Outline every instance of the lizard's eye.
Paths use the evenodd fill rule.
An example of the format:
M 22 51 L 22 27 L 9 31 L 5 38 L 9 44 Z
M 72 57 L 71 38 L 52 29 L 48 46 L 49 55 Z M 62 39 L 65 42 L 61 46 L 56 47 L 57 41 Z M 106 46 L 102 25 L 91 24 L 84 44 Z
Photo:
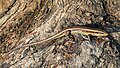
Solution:
M 103 34 L 105 33 L 101 33 L 99 34 Z

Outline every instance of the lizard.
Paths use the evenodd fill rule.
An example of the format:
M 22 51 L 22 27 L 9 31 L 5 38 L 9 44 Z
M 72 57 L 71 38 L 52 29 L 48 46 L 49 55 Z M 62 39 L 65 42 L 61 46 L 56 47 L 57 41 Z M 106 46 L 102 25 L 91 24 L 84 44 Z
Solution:
M 61 31 L 50 37 L 39 41 L 40 42 L 36 42 L 28 44 L 23 44 L 23 46 L 19 47 L 17 47 L 8 52 L 7 55 L 16 50 L 21 48 L 31 46 L 40 44 L 50 40 L 53 40 L 64 36 L 68 34 L 68 33 L 75 34 L 77 33 L 88 36 L 89 35 L 101 37 L 105 37 L 108 36 L 108 33 L 102 30 L 93 28 L 83 27 L 70 27 L 72 28 L 67 28 L 62 31 Z

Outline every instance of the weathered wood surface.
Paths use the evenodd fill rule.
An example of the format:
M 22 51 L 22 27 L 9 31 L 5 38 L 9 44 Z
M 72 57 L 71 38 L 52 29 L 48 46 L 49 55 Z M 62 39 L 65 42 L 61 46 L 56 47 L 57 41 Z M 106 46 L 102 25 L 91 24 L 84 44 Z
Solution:
M 35 68 L 80 68 L 84 67 L 89 68 L 96 68 L 94 67 L 103 68 L 116 68 L 120 67 L 120 57 L 119 53 L 120 49 L 119 50 L 120 36 L 120 1 L 118 0 L 0 0 L 0 66 L 1 68 L 5 68 L 9 67 L 14 68 L 20 67 L 25 68 L 30 68 L 28 67 Z M 96 37 L 91 38 L 91 42 L 90 40 L 82 39 L 84 38 L 80 35 L 76 34 L 77 35 L 67 36 L 41 44 L 35 46 L 23 48 L 17 50 L 8 55 L 6 55 L 6 53 L 16 47 L 21 46 L 24 44 L 26 44 L 39 41 L 55 34 L 63 29 L 67 27 L 78 26 L 80 25 L 85 25 L 90 26 L 94 28 L 99 28 L 111 33 L 109 38 L 105 37 L 96 38 Z M 42 47 L 38 46 L 40 45 L 44 45 Z

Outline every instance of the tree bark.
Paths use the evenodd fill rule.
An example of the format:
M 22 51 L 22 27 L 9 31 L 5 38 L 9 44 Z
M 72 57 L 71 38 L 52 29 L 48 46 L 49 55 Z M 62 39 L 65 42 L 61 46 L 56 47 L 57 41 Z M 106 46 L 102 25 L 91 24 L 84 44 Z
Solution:
M 84 67 L 89 68 L 96 68 L 94 67 L 103 68 L 115 68 L 120 67 L 120 40 L 119 42 L 120 36 L 120 22 L 120 1 L 118 0 L 0 0 L 0 67 L 3 68 L 11 67 L 12 68 L 18 68 L 16 67 L 27 68 L 29 67 L 36 68 L 80 68 Z M 37 42 L 41 40 L 50 37 L 66 28 L 74 27 L 84 25 L 88 27 L 102 29 L 100 30 L 104 30 L 110 34 L 109 37 L 90 37 L 90 40 L 86 40 L 83 36 L 78 34 L 72 35 L 68 35 L 57 39 L 51 40 L 42 44 L 40 44 L 28 47 L 18 49 L 12 52 L 8 55 L 7 53 L 13 49 L 17 47 L 24 46 L 24 44 L 30 44 L 34 42 Z

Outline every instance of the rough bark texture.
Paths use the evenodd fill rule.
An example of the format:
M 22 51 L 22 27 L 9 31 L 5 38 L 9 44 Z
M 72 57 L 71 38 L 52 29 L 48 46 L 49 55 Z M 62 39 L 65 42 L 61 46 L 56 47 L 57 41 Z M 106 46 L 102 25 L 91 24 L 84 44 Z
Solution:
M 119 68 L 120 66 L 120 43 L 120 11 L 120 1 L 118 0 L 0 0 L 0 68 L 8 68 L 6 67 L 15 68 L 31 68 L 83 68 L 96 68 L 94 67 L 101 68 Z M 95 37 L 89 38 L 92 40 L 87 40 L 82 37 L 81 35 L 77 34 L 69 36 L 66 36 L 53 40 L 34 46 L 22 48 L 14 51 L 8 55 L 5 54 L 14 48 L 15 48 L 19 46 L 23 46 L 23 44 L 28 44 L 39 41 L 53 35 L 67 27 L 77 26 L 81 26 L 79 25 L 85 25 L 89 27 L 96 28 L 98 28 L 106 31 L 111 34 L 110 35 L 109 37 Z

